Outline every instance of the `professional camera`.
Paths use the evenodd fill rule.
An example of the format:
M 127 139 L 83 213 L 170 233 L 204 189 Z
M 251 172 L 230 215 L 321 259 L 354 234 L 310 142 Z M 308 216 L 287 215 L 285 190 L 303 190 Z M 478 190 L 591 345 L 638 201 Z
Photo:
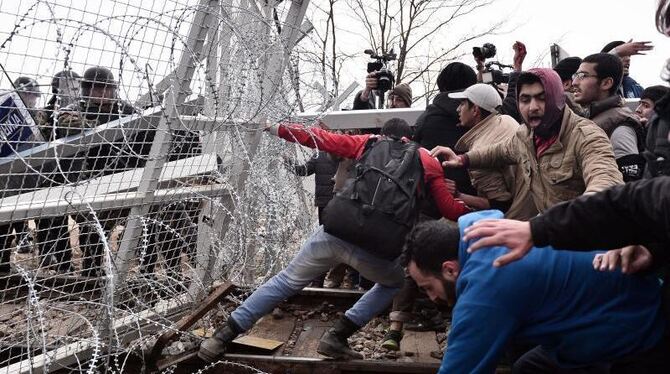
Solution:
M 491 58 L 495 56 L 497 52 L 496 46 L 490 43 L 486 43 L 481 47 L 473 47 L 473 54 L 476 59 L 480 60 L 484 60 L 488 58 Z
M 372 62 L 367 63 L 367 72 L 370 73 L 377 71 L 376 75 L 377 81 L 377 91 L 382 93 L 392 89 L 395 81 L 394 74 L 388 67 L 388 61 L 396 60 L 397 56 L 392 49 L 388 53 L 378 54 L 374 51 L 370 49 L 366 49 L 363 53 L 370 55 L 371 58 L 376 60 Z
M 492 61 L 485 64 L 485 69 L 482 73 L 482 82 L 488 84 L 495 84 L 508 83 L 510 75 L 509 72 L 504 72 L 503 69 L 513 69 L 513 66 L 503 64 L 497 61 Z M 496 64 L 497 69 L 492 68 Z

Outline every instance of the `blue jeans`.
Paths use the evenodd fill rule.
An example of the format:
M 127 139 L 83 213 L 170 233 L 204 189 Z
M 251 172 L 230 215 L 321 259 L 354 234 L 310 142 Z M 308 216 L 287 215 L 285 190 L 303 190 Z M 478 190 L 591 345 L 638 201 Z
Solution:
M 324 232 L 323 227 L 319 226 L 302 247 L 296 256 L 286 268 L 262 285 L 232 313 L 231 317 L 244 332 L 251 328 L 256 321 L 273 310 L 276 306 L 289 297 L 296 294 L 311 282 L 316 277 L 326 272 L 332 267 L 341 263 L 348 264 L 366 278 L 376 283 L 373 287 L 362 296 L 345 314 L 352 322 L 361 327 L 368 323 L 373 317 L 380 313 L 391 303 L 394 296 L 403 284 L 404 274 L 398 260 L 390 261 L 379 258 L 357 246 Z

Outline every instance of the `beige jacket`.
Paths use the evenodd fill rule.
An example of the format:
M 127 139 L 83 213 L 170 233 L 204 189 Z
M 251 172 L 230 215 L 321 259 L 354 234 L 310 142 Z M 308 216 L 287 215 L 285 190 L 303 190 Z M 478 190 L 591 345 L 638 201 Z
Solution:
M 508 212 L 508 216 L 520 219 L 529 219 L 535 213 L 544 211 L 555 204 L 573 199 L 581 194 L 600 191 L 623 182 L 622 176 L 617 167 L 609 140 L 603 130 L 590 120 L 577 116 L 566 105 L 558 140 L 549 147 L 539 159 L 536 156 L 532 133 L 527 126 L 520 127 L 513 138 L 508 141 L 484 149 L 467 152 L 471 168 L 493 168 L 516 163 L 518 172 L 515 188 L 520 194 Z
M 471 150 L 477 150 L 485 148 L 491 145 L 507 141 L 512 138 L 519 128 L 519 124 L 512 117 L 505 115 L 492 114 L 478 123 L 464 134 L 455 145 L 454 149 L 459 153 L 464 153 Z M 500 169 L 476 169 L 472 168 L 468 170 L 473 187 L 477 190 L 478 196 L 483 197 L 489 200 L 508 201 L 512 199 L 512 191 L 514 187 L 514 173 L 513 166 L 506 166 Z

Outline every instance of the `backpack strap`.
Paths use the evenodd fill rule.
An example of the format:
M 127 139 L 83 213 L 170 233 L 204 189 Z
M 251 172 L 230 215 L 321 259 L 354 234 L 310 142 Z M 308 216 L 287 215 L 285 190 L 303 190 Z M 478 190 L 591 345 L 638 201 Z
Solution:
M 408 147 L 405 153 L 402 161 L 400 167 L 396 171 L 396 176 L 402 175 L 411 164 L 417 154 L 418 148 L 418 144 L 414 142 L 408 142 Z
M 380 138 L 376 136 L 371 136 L 367 141 L 364 146 L 364 148 L 362 154 L 365 154 L 373 145 L 377 143 L 377 142 Z

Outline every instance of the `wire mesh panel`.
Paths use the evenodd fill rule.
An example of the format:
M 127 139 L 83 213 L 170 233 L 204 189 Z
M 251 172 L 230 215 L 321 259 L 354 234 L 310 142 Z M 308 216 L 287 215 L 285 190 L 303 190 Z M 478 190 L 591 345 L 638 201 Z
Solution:
M 282 120 L 293 113 L 289 80 L 284 71 L 307 2 L 287 2 L 273 5 L 245 0 L 139 1 L 121 0 L 80 1 L 68 0 L 38 1 L 1 1 L 0 19 L 0 366 L 27 373 L 32 365 L 43 371 L 126 371 L 129 361 L 143 359 L 143 351 L 157 334 L 170 329 L 175 318 L 201 299 L 215 282 L 226 278 L 240 285 L 255 286 L 284 267 L 314 223 L 301 183 L 282 166 L 280 155 L 295 154 L 295 147 L 260 136 L 265 122 Z

